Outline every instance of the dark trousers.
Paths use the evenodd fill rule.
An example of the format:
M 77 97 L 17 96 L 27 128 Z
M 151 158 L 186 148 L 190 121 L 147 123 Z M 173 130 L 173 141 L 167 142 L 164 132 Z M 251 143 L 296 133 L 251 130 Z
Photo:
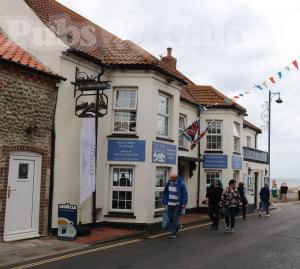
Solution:
M 261 201 L 260 206 L 259 212 L 260 210 L 261 214 L 264 210 L 268 216 L 269 212 L 269 202 L 265 202 Z
M 246 212 L 247 204 L 242 204 L 242 211 L 243 219 L 246 219 Z
M 218 227 L 219 221 L 219 215 L 220 213 L 219 204 L 209 204 L 209 214 L 210 218 L 212 221 L 212 223 L 214 227 Z
M 182 207 L 179 205 L 175 206 L 168 206 L 168 216 L 170 220 L 170 229 L 171 235 L 176 235 L 179 229 L 179 218 L 181 214 Z
M 226 207 L 225 210 L 225 219 L 226 225 L 228 228 L 231 223 L 231 228 L 234 228 L 235 224 L 235 220 L 237 209 L 236 207 Z

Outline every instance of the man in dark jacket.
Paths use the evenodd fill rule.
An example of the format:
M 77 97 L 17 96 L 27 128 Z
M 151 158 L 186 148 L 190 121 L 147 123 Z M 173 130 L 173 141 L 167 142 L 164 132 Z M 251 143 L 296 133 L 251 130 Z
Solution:
M 270 192 L 268 184 L 265 184 L 263 188 L 261 188 L 260 193 L 260 199 L 261 201 L 260 206 L 260 210 L 259 217 L 261 217 L 263 211 L 266 211 L 266 215 L 267 217 L 271 216 L 269 215 L 270 193 Z
M 183 178 L 178 176 L 174 173 L 170 174 L 170 179 L 165 186 L 162 198 L 162 204 L 168 208 L 168 216 L 170 220 L 170 238 L 176 238 L 176 236 L 181 229 L 183 225 L 179 225 L 179 219 L 181 212 L 186 206 L 188 200 L 188 196 L 187 192 L 186 187 L 183 181 Z
M 212 229 L 218 230 L 219 218 L 220 211 L 219 209 L 220 207 L 219 206 L 221 199 L 221 195 L 222 197 L 223 190 L 219 181 L 220 180 L 214 180 L 210 187 L 207 188 L 207 190 L 206 197 L 208 201 L 209 215 L 212 221 Z

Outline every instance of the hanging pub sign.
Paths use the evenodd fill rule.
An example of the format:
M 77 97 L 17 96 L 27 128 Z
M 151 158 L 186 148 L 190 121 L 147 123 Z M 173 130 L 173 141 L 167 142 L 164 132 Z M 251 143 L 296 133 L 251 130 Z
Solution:
M 77 220 L 77 207 L 76 205 L 72 205 L 68 203 L 64 203 L 66 204 L 58 204 L 58 239 L 63 240 L 75 240 L 76 238 L 77 230 L 76 232 Z
M 76 97 L 75 115 L 81 118 L 100 117 L 105 116 L 108 112 L 108 98 L 105 93 L 105 89 L 106 90 L 111 88 L 110 81 L 101 81 L 100 77 L 104 74 L 102 72 L 96 77 L 89 75 L 85 72 L 79 70 L 79 68 L 76 68 L 75 78 L 75 82 L 71 82 L 74 86 L 74 97 Z

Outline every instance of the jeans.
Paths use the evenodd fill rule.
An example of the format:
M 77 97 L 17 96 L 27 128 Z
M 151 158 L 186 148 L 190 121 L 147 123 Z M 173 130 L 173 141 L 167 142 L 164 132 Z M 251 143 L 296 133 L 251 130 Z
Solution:
M 231 228 L 234 228 L 235 224 L 235 218 L 237 210 L 237 208 L 235 207 L 226 207 L 225 210 L 225 219 L 226 225 L 228 228 L 230 223 L 231 224 Z
M 179 218 L 181 214 L 182 208 L 180 205 L 175 205 L 177 206 L 168 206 L 168 216 L 170 220 L 170 229 L 171 235 L 176 235 L 179 229 Z
M 209 204 L 209 215 L 212 221 L 213 226 L 217 228 L 219 223 L 219 215 L 220 213 L 219 204 Z
M 263 200 L 260 204 L 260 210 L 259 210 L 261 214 L 263 211 L 265 211 L 268 216 L 269 212 L 269 202 L 263 202 Z

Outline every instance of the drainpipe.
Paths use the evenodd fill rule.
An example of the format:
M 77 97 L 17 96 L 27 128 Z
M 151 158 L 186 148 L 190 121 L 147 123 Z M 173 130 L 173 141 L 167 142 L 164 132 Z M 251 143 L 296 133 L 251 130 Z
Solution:
M 200 187 L 201 171 L 201 164 L 200 160 L 201 156 L 201 149 L 200 151 L 201 139 L 198 144 L 198 170 L 197 187 L 197 208 L 201 207 L 200 206 Z M 197 106 L 197 116 L 200 122 L 200 111 L 201 107 L 199 106 Z M 198 131 L 198 136 L 200 136 L 200 127 Z
M 55 104 L 53 118 L 53 124 L 51 132 L 51 148 L 50 167 L 50 176 L 49 191 L 48 210 L 48 235 L 51 235 L 52 218 L 53 200 L 54 181 L 54 177 L 55 157 L 55 142 L 56 138 L 55 127 L 55 121 L 57 102 L 58 92 L 58 88 L 57 86 L 56 91 Z

